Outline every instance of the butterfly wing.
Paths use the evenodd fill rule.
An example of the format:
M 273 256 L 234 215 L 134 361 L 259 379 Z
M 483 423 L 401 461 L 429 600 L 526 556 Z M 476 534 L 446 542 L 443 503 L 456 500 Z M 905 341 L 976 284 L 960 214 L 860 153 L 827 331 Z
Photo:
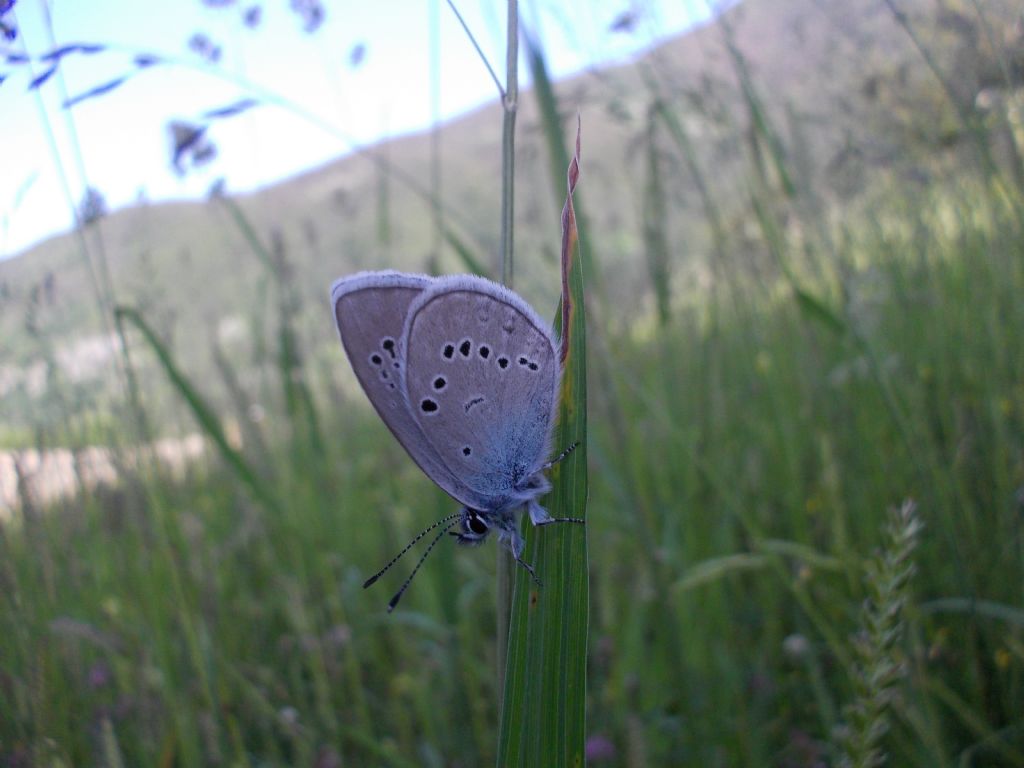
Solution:
M 436 456 L 469 489 L 470 497 L 454 496 L 471 508 L 494 511 L 522 498 L 516 490 L 541 468 L 549 452 L 560 372 L 556 341 L 550 328 L 518 295 L 490 281 L 468 275 L 436 279 L 410 306 L 403 335 L 404 380 L 409 412 Z
M 420 468 L 444 490 L 457 499 L 469 493 L 444 464 L 408 410 L 402 386 L 402 362 L 399 349 L 401 335 L 411 304 L 436 281 L 431 277 L 390 271 L 358 273 L 335 281 L 331 293 L 339 336 L 357 378 L 373 406 L 386 425 Z

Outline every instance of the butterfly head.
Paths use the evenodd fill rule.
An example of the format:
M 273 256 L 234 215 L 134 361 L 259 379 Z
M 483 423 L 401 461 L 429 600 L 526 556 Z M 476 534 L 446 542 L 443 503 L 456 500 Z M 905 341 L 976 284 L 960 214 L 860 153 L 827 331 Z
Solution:
M 460 531 L 451 531 L 451 535 L 456 537 L 458 543 L 470 546 L 478 545 L 484 541 L 490 532 L 491 526 L 483 512 L 463 506 L 461 519 L 459 523 Z

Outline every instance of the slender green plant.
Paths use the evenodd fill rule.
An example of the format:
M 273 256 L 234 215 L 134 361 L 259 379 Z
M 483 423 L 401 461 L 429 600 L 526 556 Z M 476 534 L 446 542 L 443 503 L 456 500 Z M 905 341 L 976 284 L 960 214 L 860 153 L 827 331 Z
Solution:
M 854 698 L 846 711 L 847 724 L 841 733 L 839 765 L 845 768 L 875 768 L 884 764 L 887 758 L 881 742 L 890 729 L 889 711 L 898 686 L 906 673 L 906 666 L 900 655 L 900 644 L 905 633 L 907 606 L 910 599 L 910 583 L 917 569 L 913 558 L 923 524 L 917 515 L 916 504 L 909 500 L 892 510 L 886 527 L 884 548 L 867 565 L 868 598 L 863 605 L 860 631 L 854 642 L 856 663 L 853 670 Z
M 509 0 L 507 6 L 506 29 L 506 84 L 503 90 L 492 70 L 492 75 L 499 86 L 503 111 L 502 152 L 501 235 L 500 270 L 503 283 L 511 288 L 514 283 L 514 227 L 515 125 L 518 102 L 518 66 L 519 16 L 517 0 Z M 512 605 L 513 594 L 512 590 L 514 565 L 510 556 L 499 548 L 496 569 L 496 587 L 497 677 L 499 690 L 505 688 L 509 638 L 509 615 Z
M 655 296 L 658 321 L 662 328 L 668 324 L 671 312 L 671 283 L 669 238 L 666 228 L 670 219 L 667 213 L 666 195 L 663 178 L 662 159 L 659 153 L 657 136 L 658 110 L 656 106 L 648 111 L 646 131 L 646 176 L 642 202 L 644 243 L 651 289 Z
M 548 162 L 549 177 L 556 200 L 560 199 L 565 170 L 571 163 L 571 156 L 565 140 L 561 114 L 556 93 L 550 77 L 542 46 L 527 33 L 524 37 L 526 57 L 533 83 L 533 96 L 537 101 Z M 591 244 L 584 238 L 578 242 L 579 254 L 587 277 L 588 293 L 601 299 L 603 293 L 601 273 Z M 581 201 L 577 199 L 574 203 L 575 217 L 581 232 L 591 231 Z
M 526 551 L 544 582 L 539 588 L 522 569 L 517 570 L 510 630 L 497 765 L 502 767 L 550 765 L 583 766 L 585 762 L 586 670 L 589 596 L 586 532 L 584 525 L 562 524 L 540 530 L 528 525 Z M 561 334 L 561 358 L 563 367 L 556 446 L 576 446 L 575 451 L 551 469 L 554 488 L 547 503 L 554 517 L 585 519 L 588 489 L 587 458 L 587 396 L 583 268 L 577 247 L 578 235 L 572 197 L 579 175 L 580 133 L 577 127 L 576 150 L 568 169 L 567 193 L 562 215 L 562 296 L 556 324 Z
M 212 406 L 210 406 L 174 360 L 169 350 L 142 316 L 135 308 L 122 306 L 115 309 L 115 317 L 120 322 L 127 322 L 138 330 L 159 361 L 165 373 L 178 393 L 188 405 L 201 429 L 212 441 L 225 462 L 254 496 L 271 511 L 280 512 L 279 500 L 264 479 L 230 443 Z

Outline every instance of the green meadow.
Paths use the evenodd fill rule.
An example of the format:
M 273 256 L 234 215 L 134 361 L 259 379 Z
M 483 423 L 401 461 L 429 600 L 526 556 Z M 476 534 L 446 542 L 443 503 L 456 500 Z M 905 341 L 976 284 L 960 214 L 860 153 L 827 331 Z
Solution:
M 4 356 L 20 365 L 45 361 L 45 389 L 8 388 L 0 403 L 0 442 L 13 453 L 106 446 L 117 478 L 42 500 L 19 471 L 14 503 L 0 519 L 0 766 L 523 766 L 564 724 L 528 716 L 581 702 L 586 726 L 565 749 L 596 766 L 1024 766 L 1024 178 L 1019 39 L 1011 36 L 1002 3 L 954 3 L 943 11 L 974 27 L 988 101 L 970 90 L 962 45 L 929 3 L 902 15 L 885 3 L 863 34 L 904 46 L 865 75 L 848 60 L 832 73 L 810 54 L 793 82 L 766 82 L 750 44 L 751 22 L 808 4 L 749 0 L 700 33 L 718 45 L 720 76 L 695 89 L 676 80 L 689 58 L 666 49 L 639 60 L 577 104 L 572 89 L 548 82 L 543 48 L 523 41 L 533 90 L 521 92 L 515 285 L 545 318 L 557 316 L 559 221 L 578 110 L 582 125 L 578 261 L 586 307 L 585 459 L 589 474 L 584 568 L 556 573 L 559 547 L 580 531 L 531 532 L 527 560 L 551 537 L 533 593 L 491 542 L 472 550 L 441 541 L 393 613 L 384 611 L 423 545 L 366 591 L 362 583 L 426 526 L 459 507 L 424 477 L 368 406 L 339 345 L 327 300 L 330 279 L 363 268 L 502 274 L 497 265 L 501 148 L 495 138 L 485 159 L 444 156 L 476 186 L 494 185 L 483 204 L 468 185 L 429 192 L 425 137 L 391 143 L 364 164 L 340 209 L 303 219 L 256 196 L 142 211 L 160 226 L 132 230 L 125 211 L 89 226 L 150 233 L 124 250 L 150 257 L 108 256 L 58 309 L 47 301 L 47 271 L 85 268 L 74 238 L 0 264 Z M 585 661 L 561 689 L 527 684 L 550 644 L 515 623 L 564 590 L 590 591 L 586 610 L 553 610 L 543 632 L 558 637 L 560 620 L 586 630 Z M 118 349 L 100 383 L 81 383 L 61 371 L 59 350 L 77 328 L 110 333 Z M 163 437 L 203 436 L 203 455 L 173 469 L 154 448 Z M 807 106 L 837 90 L 854 94 L 850 115 L 810 120 Z M 162 227 L 195 234 L 192 257 L 157 240 Z M 241 342 L 215 332 L 222 306 L 238 312 Z M 465 119 L 499 135 L 500 108 Z M 514 610 L 509 643 L 508 599 L 496 585 L 511 574 Z M 404 174 L 420 175 L 426 196 L 411 192 Z

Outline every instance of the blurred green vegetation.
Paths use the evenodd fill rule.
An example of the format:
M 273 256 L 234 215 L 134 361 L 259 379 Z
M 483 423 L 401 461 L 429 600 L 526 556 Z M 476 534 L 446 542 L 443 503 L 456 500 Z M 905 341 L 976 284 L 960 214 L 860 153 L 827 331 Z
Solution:
M 852 41 L 911 40 L 906 56 L 867 46 L 868 77 L 848 118 L 817 126 L 749 45 L 758 24 L 816 18 L 804 5 L 749 2 L 700 35 L 719 44 L 718 74 L 698 93 L 673 80 L 693 49 L 668 46 L 613 76 L 608 113 L 634 115 L 616 128 L 584 116 L 579 216 L 588 272 L 590 624 L 587 705 L 588 756 L 592 765 L 874 765 L 881 754 L 898 766 L 1024 765 L 1024 198 L 1019 157 L 1020 49 L 992 7 L 948 3 L 943 13 L 864 14 L 862 4 L 822 4 Z M 46 505 L 26 490 L 0 530 L 0 765 L 493 765 L 499 722 L 492 557 L 481 552 L 439 551 L 391 617 L 383 612 L 389 590 L 363 592 L 361 582 L 428 522 L 453 511 L 453 503 L 423 477 L 366 405 L 338 348 L 326 300 L 329 278 L 361 267 L 423 268 L 429 254 L 404 247 L 428 231 L 433 216 L 398 217 L 415 195 L 367 167 L 333 214 L 278 225 L 265 206 L 295 194 L 297 184 L 234 204 L 142 210 L 182 232 L 180 215 L 195 216 L 195 255 L 109 264 L 122 310 L 105 321 L 128 342 L 129 355 L 112 345 L 103 379 L 75 378 L 65 357 L 68 344 L 105 326 L 89 316 L 90 295 L 71 302 L 46 252 L 5 268 L 4 342 L 13 364 L 37 364 L 41 385 L 9 388 L 3 396 L 3 442 L 24 447 L 108 445 L 121 479 Z M 557 286 L 557 197 L 540 191 L 521 207 L 517 287 L 549 316 Z M 460 165 L 468 182 L 444 201 L 464 217 L 453 224 L 477 256 L 494 251 L 477 190 L 496 174 Z M 538 191 L 550 187 L 552 98 L 530 119 L 526 98 L 520 172 Z M 832 105 L 834 61 L 815 57 L 826 32 L 813 28 L 811 48 L 789 54 L 802 89 Z M 207 439 L 206 458 L 175 471 L 137 446 L 199 430 Z M 424 162 L 410 142 L 389 148 L 388 161 L 416 174 Z M 304 180 L 339 199 L 328 178 L 353 165 Z M 608 152 L 620 127 L 633 149 Z M 449 253 L 440 263 L 457 270 L 465 258 Z M 97 226 L 128 227 L 116 214 Z

